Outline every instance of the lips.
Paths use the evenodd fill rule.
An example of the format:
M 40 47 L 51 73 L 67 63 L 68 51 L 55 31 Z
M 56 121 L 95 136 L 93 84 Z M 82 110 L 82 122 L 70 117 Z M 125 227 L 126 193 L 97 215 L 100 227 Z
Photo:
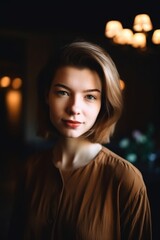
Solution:
M 82 122 L 71 120 L 63 120 L 63 121 L 66 126 L 71 128 L 75 128 L 79 127 L 82 123 Z

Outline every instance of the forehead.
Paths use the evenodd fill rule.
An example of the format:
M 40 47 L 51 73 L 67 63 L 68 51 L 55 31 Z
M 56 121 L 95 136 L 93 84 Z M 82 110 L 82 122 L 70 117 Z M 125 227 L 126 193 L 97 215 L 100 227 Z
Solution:
M 56 84 L 64 84 L 68 86 L 68 87 L 77 88 L 77 87 L 82 88 L 86 88 L 84 89 L 91 88 L 97 88 L 101 90 L 102 86 L 100 77 L 99 76 L 96 71 L 92 70 L 91 70 L 88 68 L 79 69 L 79 68 L 72 67 L 66 66 L 68 67 L 62 67 L 57 70 L 52 83 L 55 85 Z

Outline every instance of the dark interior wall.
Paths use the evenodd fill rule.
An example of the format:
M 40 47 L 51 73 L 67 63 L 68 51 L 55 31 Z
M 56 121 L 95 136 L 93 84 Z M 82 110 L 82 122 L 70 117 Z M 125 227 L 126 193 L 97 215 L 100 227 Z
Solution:
M 124 92 L 124 109 L 122 117 L 120 121 L 120 126 L 118 132 L 120 135 L 127 134 L 136 129 L 140 130 L 145 131 L 148 125 L 152 124 L 155 126 L 157 141 L 160 140 L 160 131 L 159 127 L 160 119 L 160 69 L 159 65 L 160 49 L 159 47 L 155 48 L 147 49 L 145 51 L 132 48 L 125 46 L 124 47 L 116 46 L 110 45 L 112 46 L 106 46 L 116 64 L 120 74 L 121 79 L 123 79 L 126 85 Z

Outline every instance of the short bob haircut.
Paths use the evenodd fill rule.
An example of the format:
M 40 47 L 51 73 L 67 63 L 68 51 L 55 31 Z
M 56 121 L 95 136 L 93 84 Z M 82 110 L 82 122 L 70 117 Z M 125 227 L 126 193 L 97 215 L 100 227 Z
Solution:
M 46 100 L 49 92 L 50 87 L 57 69 L 62 67 L 69 66 L 81 69 L 87 68 L 91 70 L 96 71 L 99 76 L 101 80 L 102 86 L 102 91 L 101 108 L 95 123 L 93 127 L 82 136 L 89 139 L 92 142 L 106 143 L 110 142 L 110 138 L 114 132 L 116 124 L 121 115 L 123 105 L 123 101 L 122 92 L 120 86 L 120 81 L 119 74 L 115 65 L 113 61 L 107 52 L 100 46 L 94 43 L 89 42 L 87 41 L 81 40 L 79 41 L 75 41 L 60 48 L 55 52 L 39 75 L 37 80 L 38 94 L 38 129 L 37 134 L 42 137 L 49 139 L 55 140 L 57 138 L 58 134 L 57 130 L 54 127 L 50 120 L 49 111 L 49 107 Z

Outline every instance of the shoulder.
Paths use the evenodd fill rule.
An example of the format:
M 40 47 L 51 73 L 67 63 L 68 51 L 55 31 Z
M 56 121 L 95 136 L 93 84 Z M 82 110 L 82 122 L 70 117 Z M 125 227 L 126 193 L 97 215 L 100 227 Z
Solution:
M 100 168 L 104 168 L 105 170 L 105 174 L 108 174 L 115 185 L 121 189 L 121 187 L 124 189 L 128 190 L 132 188 L 136 191 L 145 191 L 145 185 L 142 174 L 141 174 L 140 170 L 135 167 L 134 165 L 112 151 L 105 147 L 102 147 L 102 149 L 98 156 L 97 155 L 96 163 Z
M 132 173 L 140 176 L 140 177 L 142 176 L 140 171 L 131 163 L 119 155 L 114 152 L 103 146 L 97 157 L 97 163 L 104 165 L 107 165 L 107 167 L 112 167 L 110 168 L 121 170 L 125 170 L 125 169 L 130 172 L 134 172 Z

